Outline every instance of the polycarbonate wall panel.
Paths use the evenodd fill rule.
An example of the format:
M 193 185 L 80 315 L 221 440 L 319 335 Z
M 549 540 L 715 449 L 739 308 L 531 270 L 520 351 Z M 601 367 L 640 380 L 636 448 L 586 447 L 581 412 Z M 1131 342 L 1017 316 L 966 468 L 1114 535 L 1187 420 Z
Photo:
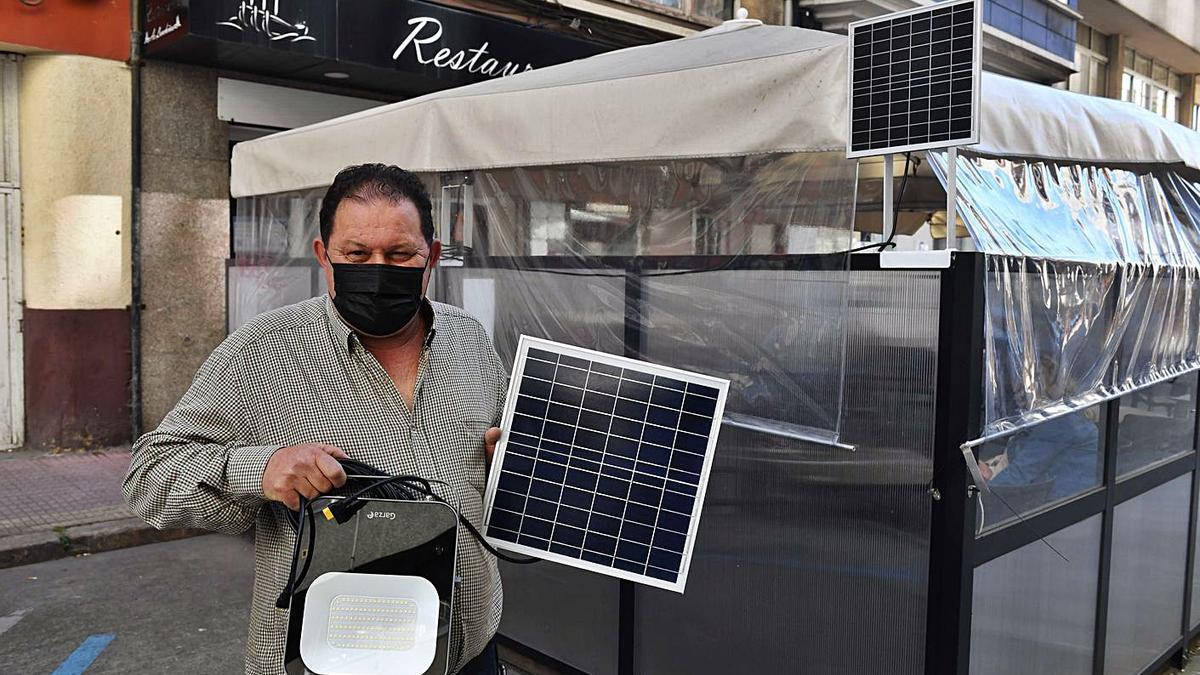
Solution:
M 501 562 L 500 567 L 504 590 L 504 609 L 499 633 L 592 675 L 616 675 L 618 668 L 619 588 L 618 580 L 565 566 L 546 562 L 530 565 L 515 565 Z
M 1192 474 L 1186 474 L 1116 506 L 1114 515 L 1106 649 L 1105 673 L 1109 675 L 1126 675 L 1139 672 L 1181 636 Z
M 1098 514 L 1046 537 L 1047 542 L 1035 541 L 978 567 L 974 573 L 970 671 L 974 675 L 1089 675 L 1092 671 L 1102 523 L 1102 515 Z
M 642 280 L 644 330 L 642 352 L 650 361 L 731 379 L 725 412 L 803 428 L 815 437 L 831 437 L 840 425 L 842 386 L 842 362 L 845 345 L 845 311 L 850 277 L 846 270 L 818 271 L 756 270 L 723 270 L 691 275 L 651 278 Z
M 1192 590 L 1190 608 L 1190 627 L 1194 629 L 1200 624 L 1200 536 L 1196 536 L 1194 546 L 1195 548 L 1193 560 L 1192 581 Z M 1198 535 L 1200 535 L 1200 513 L 1196 513 L 1193 518 L 1198 528 Z
M 725 426 L 721 432 L 686 594 L 637 588 L 635 672 L 665 675 L 707 673 L 923 673 L 924 665 L 930 514 L 928 484 L 931 479 L 938 320 L 939 276 L 928 272 L 854 272 L 850 291 L 849 336 L 843 441 L 859 445 L 855 452 Z

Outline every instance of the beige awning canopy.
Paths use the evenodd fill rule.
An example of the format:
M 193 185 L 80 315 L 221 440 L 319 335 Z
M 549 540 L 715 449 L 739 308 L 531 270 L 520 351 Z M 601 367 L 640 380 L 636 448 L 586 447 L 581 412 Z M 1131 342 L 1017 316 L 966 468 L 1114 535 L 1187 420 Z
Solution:
M 233 153 L 231 191 L 235 198 L 326 186 L 341 167 L 366 162 L 385 162 L 420 172 L 794 152 L 844 151 L 847 121 L 846 37 L 834 33 L 730 21 L 728 25 L 681 39 L 627 49 L 396 103 L 236 145 Z M 981 144 L 971 149 L 984 154 L 1122 164 L 1183 164 L 1200 170 L 1200 135 L 1128 103 L 1075 94 L 985 73 L 982 92 Z

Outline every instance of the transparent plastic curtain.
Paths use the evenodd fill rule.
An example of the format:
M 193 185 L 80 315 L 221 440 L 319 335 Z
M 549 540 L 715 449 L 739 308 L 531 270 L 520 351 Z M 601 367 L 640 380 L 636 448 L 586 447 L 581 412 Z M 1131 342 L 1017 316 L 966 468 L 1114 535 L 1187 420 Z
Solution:
M 1020 428 L 1141 388 L 1200 367 L 1200 186 L 1168 170 L 1145 171 L 1022 160 L 996 159 L 960 154 L 957 173 L 960 213 L 978 249 L 987 254 L 985 344 L 985 436 Z M 931 152 L 935 172 L 945 179 L 946 156 Z
M 231 332 L 263 312 L 297 302 L 325 292 L 324 277 L 320 274 L 312 249 L 312 243 L 319 233 L 319 208 L 324 189 L 237 199 L 232 219 L 232 257 L 227 266 L 227 329 Z
M 441 177 L 443 239 L 460 258 L 444 262 L 438 294 L 484 318 L 503 357 L 510 357 L 521 332 L 730 378 L 728 421 L 760 432 L 834 443 L 840 431 L 848 285 L 848 256 L 854 216 L 855 164 L 832 153 L 798 153 L 783 155 L 655 162 L 489 170 Z
M 465 307 L 485 324 L 502 356 L 509 360 L 522 333 L 727 377 L 732 381 L 728 406 L 732 420 L 763 432 L 834 442 L 840 431 L 849 271 L 847 251 L 853 234 L 856 165 L 837 153 L 798 153 L 765 156 L 501 169 L 423 176 L 434 202 L 435 219 L 445 250 L 430 296 Z M 239 199 L 234 220 L 234 257 L 229 266 L 230 330 L 260 312 L 324 292 L 323 279 L 315 270 L 310 244 L 316 235 L 321 190 Z

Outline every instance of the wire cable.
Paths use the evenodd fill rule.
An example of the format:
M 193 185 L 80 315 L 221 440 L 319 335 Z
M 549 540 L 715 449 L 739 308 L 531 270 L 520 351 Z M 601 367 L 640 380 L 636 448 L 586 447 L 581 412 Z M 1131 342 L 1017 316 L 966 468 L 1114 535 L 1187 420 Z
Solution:
M 531 564 L 541 561 L 536 558 L 518 558 L 503 553 L 488 543 L 478 529 L 452 504 L 434 491 L 433 484 L 449 485 L 445 482 L 412 475 L 388 475 L 368 464 L 349 459 L 340 459 L 339 462 L 348 476 L 348 481 L 371 481 L 369 484 L 338 500 L 321 511 L 328 517 L 342 524 L 352 518 L 365 504 L 363 500 L 371 497 L 415 501 L 422 499 L 437 501 L 449 506 L 459 521 L 487 552 L 499 559 L 514 564 Z M 291 598 L 306 577 L 311 565 L 315 549 L 316 523 L 311 501 L 301 496 L 298 513 L 287 509 L 288 520 L 296 531 L 296 536 L 286 584 L 276 601 L 276 608 L 285 609 L 290 606 Z M 297 576 L 296 569 L 303 549 L 305 560 Z M 308 545 L 306 550 L 302 546 L 307 521 Z
M 311 503 L 305 498 L 301 496 L 297 516 L 298 522 L 292 524 L 296 531 L 291 560 L 286 584 L 276 602 L 276 608 L 285 609 L 289 607 L 291 598 L 298 583 L 294 581 L 296 572 L 297 562 L 300 556 L 302 542 L 305 526 L 305 512 L 311 514 Z M 312 558 L 311 533 L 310 535 L 310 549 L 306 558 L 305 573 L 309 562 Z M 310 518 L 310 522 L 315 526 L 315 520 Z M 288 509 L 289 515 L 293 513 Z
M 915 160 L 911 157 L 911 152 L 905 152 L 905 163 L 902 180 L 897 197 L 893 205 L 893 227 L 885 241 L 872 243 L 845 251 L 842 253 L 854 253 L 866 251 L 878 248 L 881 252 L 895 246 L 894 239 L 899 226 L 898 221 L 901 205 L 909 176 L 910 161 L 913 163 L 914 173 L 920 162 L 919 158 Z
M 436 493 L 432 487 L 433 483 L 448 485 L 444 482 L 408 475 L 386 475 L 369 465 L 351 460 L 350 464 L 356 469 L 382 478 L 331 505 L 324 510 L 328 518 L 334 519 L 341 523 L 349 519 L 361 506 L 361 500 L 371 493 L 378 498 L 407 498 L 395 493 L 395 488 L 402 486 L 414 490 L 427 498 L 446 504 L 454 511 L 458 519 L 485 550 L 501 560 L 515 564 L 531 564 L 540 561 L 535 558 L 516 558 L 503 553 L 494 548 L 465 516 L 448 501 Z M 348 462 L 342 460 L 344 468 Z

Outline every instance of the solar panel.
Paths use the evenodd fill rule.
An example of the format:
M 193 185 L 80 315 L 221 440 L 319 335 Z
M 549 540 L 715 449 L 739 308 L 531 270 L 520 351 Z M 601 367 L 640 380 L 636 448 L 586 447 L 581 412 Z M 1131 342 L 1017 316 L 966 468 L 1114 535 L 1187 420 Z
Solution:
M 485 537 L 496 547 L 683 593 L 728 386 L 725 380 L 530 337 L 521 336 L 502 422 L 503 433 L 495 454 L 485 497 Z
M 940 3 L 849 24 L 850 72 L 848 158 L 977 143 L 981 39 L 981 23 L 976 0 L 961 0 Z

